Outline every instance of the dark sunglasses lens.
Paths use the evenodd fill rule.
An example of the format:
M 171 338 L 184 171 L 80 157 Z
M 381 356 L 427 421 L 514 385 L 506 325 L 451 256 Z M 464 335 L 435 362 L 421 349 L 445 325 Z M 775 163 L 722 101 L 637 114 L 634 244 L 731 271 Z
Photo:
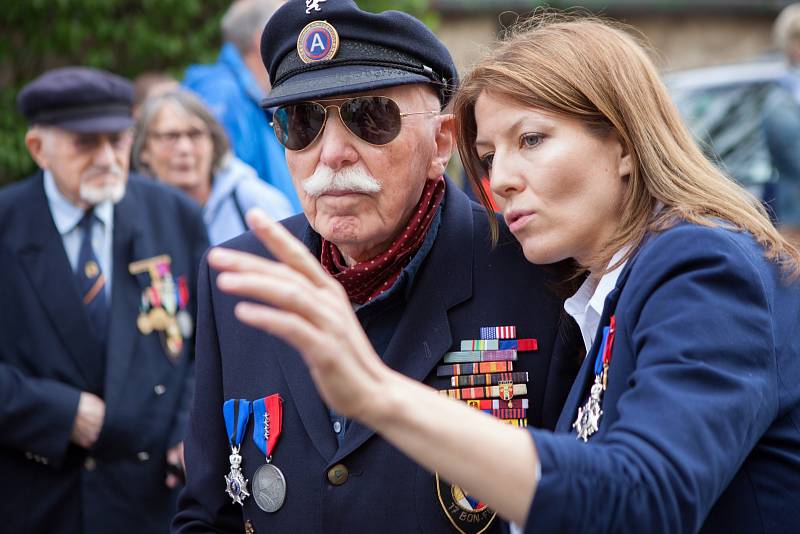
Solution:
M 341 117 L 346 126 L 357 136 L 369 143 L 376 145 L 384 145 L 396 138 L 401 128 L 401 117 L 399 108 L 393 100 L 385 97 L 356 97 L 345 102 L 341 107 Z
M 290 150 L 302 150 L 312 144 L 324 126 L 325 118 L 325 108 L 319 104 L 308 102 L 279 107 L 275 112 L 273 118 L 273 127 L 280 143 Z

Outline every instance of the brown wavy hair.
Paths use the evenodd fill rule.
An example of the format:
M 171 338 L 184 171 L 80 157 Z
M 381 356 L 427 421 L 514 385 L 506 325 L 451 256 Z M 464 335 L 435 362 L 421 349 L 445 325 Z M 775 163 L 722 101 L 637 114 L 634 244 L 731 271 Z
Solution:
M 482 93 L 505 98 L 522 105 L 579 120 L 593 133 L 615 131 L 632 159 L 632 169 L 622 203 L 622 214 L 619 227 L 592 264 L 608 265 L 614 252 L 629 244 L 632 254 L 648 232 L 662 231 L 682 220 L 706 226 L 731 225 L 739 230 L 751 233 L 764 249 L 766 258 L 778 264 L 793 278 L 800 274 L 800 254 L 773 226 L 762 204 L 742 187 L 726 176 L 705 157 L 685 127 L 663 84 L 653 63 L 637 40 L 620 25 L 589 16 L 546 13 L 539 13 L 524 23 L 516 26 L 475 67 L 464 79 L 454 101 L 453 111 L 457 119 L 457 138 L 459 153 L 476 191 L 491 214 L 489 199 L 480 184 L 484 172 L 475 149 L 476 134 L 475 103 Z

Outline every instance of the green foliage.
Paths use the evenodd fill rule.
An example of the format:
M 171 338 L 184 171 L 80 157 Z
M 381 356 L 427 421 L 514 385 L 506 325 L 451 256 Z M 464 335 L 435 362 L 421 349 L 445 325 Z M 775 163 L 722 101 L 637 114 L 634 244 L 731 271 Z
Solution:
M 5 183 L 28 175 L 34 168 L 23 143 L 26 124 L 16 110 L 15 97 L 20 88 L 47 69 L 67 65 L 86 65 L 106 69 L 128 77 L 133 77 L 144 71 L 163 70 L 179 76 L 183 68 L 191 62 L 213 60 L 219 45 L 219 20 L 230 0 L 12 0 L 4 3 L 4 11 L 0 16 L 0 78 L 3 82 L 0 92 L 0 107 L 13 112 L 1 114 L 0 123 L 0 183 Z
M 25 121 L 16 110 L 16 95 L 21 87 L 46 70 L 64 65 L 86 65 L 105 69 L 132 78 L 145 71 L 166 71 L 180 78 L 185 68 L 192 63 L 214 62 L 220 46 L 220 18 L 232 0 L 5 0 L 0 15 L 0 108 L 7 111 L 0 115 L 0 185 L 19 179 L 31 173 L 35 168 L 24 146 Z M 414 14 L 432 25 L 437 21 L 428 10 L 428 0 L 366 0 L 358 2 L 362 8 L 372 11 L 399 9 Z

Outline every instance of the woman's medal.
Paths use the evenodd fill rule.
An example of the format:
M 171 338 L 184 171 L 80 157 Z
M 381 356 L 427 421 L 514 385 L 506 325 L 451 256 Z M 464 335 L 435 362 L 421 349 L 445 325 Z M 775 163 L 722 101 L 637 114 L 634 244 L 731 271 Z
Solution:
M 250 411 L 250 402 L 244 399 L 232 399 L 224 402 L 223 411 L 229 442 L 231 447 L 230 464 L 230 471 L 225 477 L 226 491 L 235 503 L 242 505 L 244 500 L 250 495 L 247 489 L 248 480 L 244 478 L 241 468 L 242 458 L 239 453 L 242 441 L 249 417 Z
M 578 411 L 577 417 L 572 426 L 577 432 L 577 438 L 586 442 L 595 433 L 599 430 L 599 420 L 603 413 L 601 408 L 602 394 L 607 386 L 607 379 L 615 331 L 615 316 L 611 316 L 609 327 L 604 327 L 601 345 L 595 363 L 595 379 L 590 391 L 589 399 Z
M 286 494 L 286 483 L 283 473 L 272 462 L 272 454 L 281 432 L 282 426 L 282 400 L 278 394 L 274 394 L 253 402 L 254 423 L 254 440 L 259 449 L 265 454 L 266 462 L 256 471 L 253 481 L 253 497 L 259 508 L 268 513 L 273 513 L 280 509 L 284 502 Z

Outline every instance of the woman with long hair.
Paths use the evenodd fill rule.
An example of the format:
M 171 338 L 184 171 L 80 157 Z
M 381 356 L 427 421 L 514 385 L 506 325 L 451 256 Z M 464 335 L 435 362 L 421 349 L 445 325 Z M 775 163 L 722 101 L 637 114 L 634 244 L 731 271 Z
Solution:
M 543 15 L 514 32 L 467 75 L 454 102 L 459 150 L 468 172 L 475 181 L 488 174 L 492 193 L 502 199 L 503 217 L 531 262 L 544 265 L 572 258 L 586 280 L 564 306 L 579 325 L 587 353 L 555 431 L 513 428 L 392 371 L 378 359 L 359 327 L 343 291 L 281 227 L 256 213 L 249 216 L 255 231 L 283 265 L 217 248 L 208 255 L 220 289 L 250 298 L 235 310 L 241 321 L 282 337 L 301 352 L 324 399 L 334 410 L 369 425 L 416 461 L 461 487 L 525 531 L 781 532 L 797 530 L 800 520 L 800 255 L 774 228 L 759 203 L 705 159 L 680 120 L 649 57 L 631 35 L 598 19 Z

